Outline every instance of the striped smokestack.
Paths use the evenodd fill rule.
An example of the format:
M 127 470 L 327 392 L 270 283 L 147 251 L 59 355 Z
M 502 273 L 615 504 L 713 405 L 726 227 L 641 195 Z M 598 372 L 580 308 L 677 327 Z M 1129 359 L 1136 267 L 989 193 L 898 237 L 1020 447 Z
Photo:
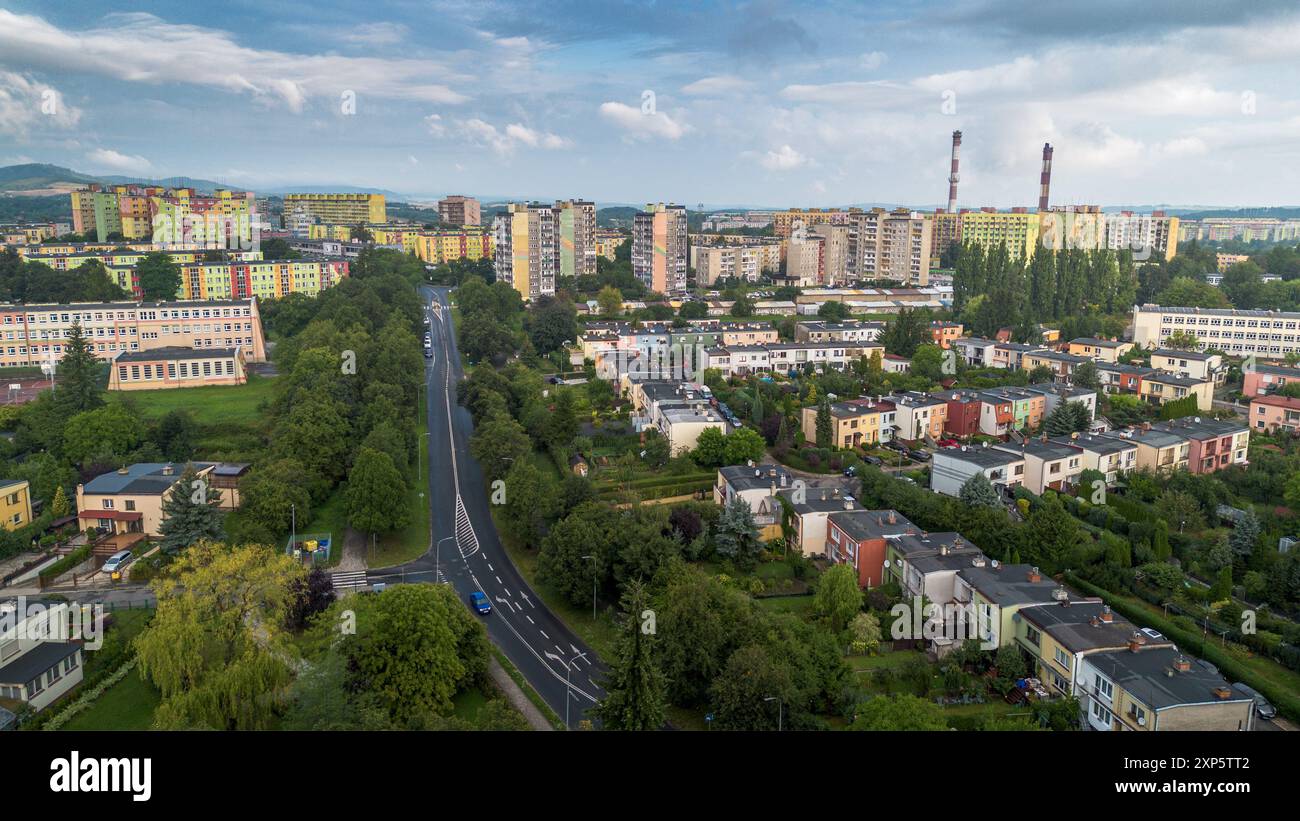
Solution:
M 1045 143 L 1043 148 L 1042 163 L 1042 167 L 1040 179 L 1040 193 L 1038 211 L 1046 211 L 1048 208 L 1051 171 L 1053 149 L 1050 143 Z
M 957 207 L 957 187 L 959 180 L 959 155 L 962 137 L 962 133 L 959 129 L 952 133 L 952 143 L 951 166 L 949 180 L 948 213 L 956 213 Z

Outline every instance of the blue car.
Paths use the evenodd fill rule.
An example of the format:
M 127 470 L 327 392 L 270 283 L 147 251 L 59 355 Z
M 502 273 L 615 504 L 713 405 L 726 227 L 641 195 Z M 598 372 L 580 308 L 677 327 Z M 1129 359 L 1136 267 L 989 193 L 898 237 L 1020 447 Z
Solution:
M 475 591 L 470 596 L 471 605 L 480 615 L 485 615 L 491 612 L 491 606 L 487 596 L 483 592 Z

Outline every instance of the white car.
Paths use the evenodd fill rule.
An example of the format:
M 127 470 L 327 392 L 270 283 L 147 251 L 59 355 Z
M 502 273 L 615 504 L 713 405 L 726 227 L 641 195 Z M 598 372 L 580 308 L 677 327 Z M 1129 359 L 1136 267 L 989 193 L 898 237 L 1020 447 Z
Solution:
M 131 559 L 133 555 L 132 550 L 123 550 L 114 554 L 107 559 L 102 567 L 103 571 L 110 574 L 121 570 Z

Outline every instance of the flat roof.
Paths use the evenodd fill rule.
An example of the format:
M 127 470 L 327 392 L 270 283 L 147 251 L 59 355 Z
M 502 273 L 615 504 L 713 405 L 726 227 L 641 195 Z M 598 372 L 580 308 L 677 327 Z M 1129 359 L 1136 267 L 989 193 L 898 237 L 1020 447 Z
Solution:
M 783 466 L 771 463 L 764 463 L 751 466 L 745 465 L 724 466 L 718 470 L 723 478 L 736 492 L 762 488 L 767 489 L 774 483 L 779 487 L 790 487 L 791 473 Z
M 119 352 L 112 360 L 117 363 L 142 362 L 150 362 L 160 360 L 193 360 L 227 358 L 235 357 L 239 348 L 193 348 L 177 346 L 166 346 L 145 350 L 124 352 Z
M 1023 457 L 1003 449 L 992 447 L 963 447 L 962 449 L 954 448 L 942 448 L 934 451 L 933 458 L 960 461 L 975 465 L 983 469 L 1001 467 L 1023 461 Z
M 1018 449 L 1020 453 L 1033 456 L 1042 460 L 1055 460 L 1077 455 L 1078 451 L 1074 448 L 1064 444 L 1054 442 L 1050 440 L 1045 442 L 1038 439 L 1028 439 L 1021 443 Z M 1011 452 L 1017 452 L 1017 446 L 1009 443 L 994 446 L 994 447 Z

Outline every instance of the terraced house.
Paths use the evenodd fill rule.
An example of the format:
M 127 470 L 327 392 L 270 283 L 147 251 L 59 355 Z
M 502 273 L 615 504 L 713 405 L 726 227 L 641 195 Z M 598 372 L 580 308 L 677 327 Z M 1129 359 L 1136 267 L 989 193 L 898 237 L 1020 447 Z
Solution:
M 866 447 L 891 441 L 896 408 L 893 402 L 882 399 L 860 399 L 851 401 L 830 403 L 830 411 L 833 446 L 837 448 Z M 801 426 L 805 439 L 810 442 L 818 442 L 816 419 L 819 407 L 803 407 L 801 414 Z

